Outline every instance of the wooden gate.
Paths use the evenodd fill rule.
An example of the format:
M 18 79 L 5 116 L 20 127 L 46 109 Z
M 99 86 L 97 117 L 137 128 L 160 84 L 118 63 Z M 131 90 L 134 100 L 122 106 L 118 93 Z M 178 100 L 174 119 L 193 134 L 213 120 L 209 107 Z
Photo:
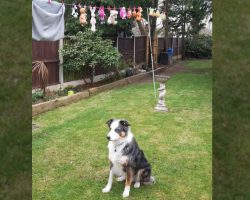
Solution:
M 59 51 L 58 53 L 59 45 L 59 41 L 52 42 L 46 41 L 38 41 L 32 40 L 32 61 L 43 61 L 47 67 L 48 68 L 49 76 L 48 85 L 54 85 L 59 83 Z M 37 75 L 36 73 L 32 73 L 32 88 L 36 88 L 39 87 L 39 83 L 37 79 Z

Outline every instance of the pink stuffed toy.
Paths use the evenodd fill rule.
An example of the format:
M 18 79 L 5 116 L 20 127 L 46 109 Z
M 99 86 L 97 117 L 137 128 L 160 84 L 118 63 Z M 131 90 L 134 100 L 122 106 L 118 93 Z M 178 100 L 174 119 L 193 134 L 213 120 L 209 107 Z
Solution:
M 105 17 L 106 15 L 104 10 L 104 6 L 100 6 L 98 13 L 99 13 L 99 18 L 101 22 L 101 24 L 104 24 L 105 22 Z
M 121 8 L 120 9 L 120 15 L 121 19 L 126 19 L 126 14 L 127 16 L 126 9 L 127 8 L 123 7 Z
M 132 11 L 130 7 L 129 6 L 127 13 L 127 17 L 129 20 L 132 16 Z

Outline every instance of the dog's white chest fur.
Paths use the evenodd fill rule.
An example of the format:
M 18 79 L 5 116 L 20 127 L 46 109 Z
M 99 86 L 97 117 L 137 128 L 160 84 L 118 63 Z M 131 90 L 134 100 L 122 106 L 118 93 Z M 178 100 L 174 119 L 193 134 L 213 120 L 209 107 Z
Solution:
M 121 145 L 116 147 L 113 142 L 109 142 L 108 146 L 109 152 L 109 159 L 112 163 L 112 165 L 113 165 L 111 169 L 116 176 L 122 176 L 124 173 L 122 163 L 122 158 L 123 158 L 122 154 L 122 150 L 125 145 L 125 143 Z

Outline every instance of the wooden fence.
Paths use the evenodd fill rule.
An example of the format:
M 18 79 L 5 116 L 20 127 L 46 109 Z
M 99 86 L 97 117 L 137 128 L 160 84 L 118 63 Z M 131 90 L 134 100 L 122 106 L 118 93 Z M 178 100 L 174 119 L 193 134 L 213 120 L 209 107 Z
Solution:
M 146 62 L 147 43 L 147 37 L 145 36 L 138 36 L 140 37 L 126 38 L 117 38 L 117 45 L 118 51 L 122 54 L 122 58 L 127 61 L 133 63 L 134 66 Z
M 81 75 L 78 73 L 71 73 L 66 71 L 60 72 L 59 62 L 59 41 L 53 42 L 38 41 L 32 40 L 32 61 L 38 60 L 44 62 L 48 68 L 49 72 L 49 78 L 48 85 L 55 85 L 60 83 L 60 77 L 64 76 L 61 82 L 65 82 L 70 81 L 77 80 L 81 79 Z M 130 62 L 135 67 L 143 63 L 147 63 L 149 60 L 149 40 L 147 36 L 141 36 L 137 37 L 127 38 L 122 38 L 118 37 L 116 43 L 118 50 L 122 55 L 122 58 L 126 61 Z M 174 52 L 173 57 L 180 56 L 181 52 L 181 39 L 175 38 L 169 38 L 168 44 L 168 48 L 173 48 Z M 153 49 L 155 62 L 158 62 L 158 57 L 161 52 L 165 51 L 165 38 L 158 38 Z M 32 75 L 32 87 L 36 89 L 39 85 L 37 81 L 37 76 L 34 72 Z M 106 71 L 98 66 L 95 71 L 97 75 L 101 74 Z M 64 43 L 68 42 L 68 39 L 64 39 Z M 61 73 L 61 76 L 58 75 Z
M 59 47 L 59 41 L 54 42 L 42 41 L 37 41 L 33 40 L 32 43 L 32 62 L 35 61 L 43 61 L 45 64 L 47 66 L 49 75 L 48 80 L 48 85 L 54 85 L 59 83 L 59 55 L 58 51 Z M 37 75 L 38 74 L 34 73 L 32 75 L 32 87 L 34 88 L 39 87 L 39 84 L 37 80 Z

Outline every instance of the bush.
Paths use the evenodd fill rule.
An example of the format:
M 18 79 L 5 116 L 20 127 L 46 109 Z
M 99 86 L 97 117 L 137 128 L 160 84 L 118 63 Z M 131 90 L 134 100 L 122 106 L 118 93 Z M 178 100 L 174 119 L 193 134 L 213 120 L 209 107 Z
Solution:
M 212 37 L 210 36 L 203 35 L 199 35 L 197 36 L 196 36 L 186 39 L 186 51 L 185 49 L 186 55 L 187 57 L 196 58 L 211 58 L 212 56 Z
M 32 94 L 32 103 L 34 103 L 38 101 L 39 100 L 40 100 L 44 98 L 43 91 L 44 90 L 37 90 L 33 93 Z
M 65 44 L 63 49 L 61 51 L 64 57 L 64 69 L 67 71 L 73 71 L 77 72 L 82 73 L 82 77 L 85 81 L 85 78 L 90 78 L 91 81 L 93 81 L 93 76 L 95 72 L 95 67 L 103 67 L 106 71 L 119 67 L 119 62 L 121 55 L 113 45 L 111 40 L 103 39 L 99 33 L 93 33 L 89 28 L 83 32 L 78 32 L 75 37 L 72 37 L 69 42 Z

